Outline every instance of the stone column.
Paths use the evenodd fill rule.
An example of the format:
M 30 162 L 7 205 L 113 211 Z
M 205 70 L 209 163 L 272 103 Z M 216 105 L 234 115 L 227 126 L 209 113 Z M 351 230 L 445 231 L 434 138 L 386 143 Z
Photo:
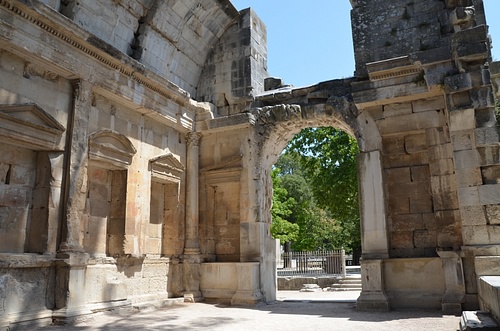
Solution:
M 197 132 L 190 132 L 187 136 L 187 141 L 186 198 L 186 218 L 185 222 L 186 230 L 186 236 L 184 248 L 184 257 L 183 266 L 185 291 L 184 296 L 186 302 L 197 302 L 203 299 L 200 289 L 200 269 L 201 259 L 199 245 L 198 229 L 199 225 L 199 189 L 198 185 L 199 179 L 199 143 L 201 138 L 201 134 Z
M 448 314 L 460 314 L 462 311 L 462 304 L 465 299 L 465 285 L 462 261 L 460 255 L 454 251 L 440 251 L 436 251 L 442 260 L 444 272 L 446 290 L 442 300 L 442 312 Z
M 187 135 L 187 168 L 186 199 L 186 237 L 184 249 L 184 255 L 193 255 L 200 254 L 198 233 L 199 221 L 199 189 L 198 185 L 199 177 L 199 142 L 202 134 L 196 132 L 192 132 Z
M 73 109 L 68 119 L 64 166 L 65 171 L 64 176 L 63 221 L 61 227 L 61 243 L 58 250 L 56 268 L 56 295 L 55 299 L 56 309 L 52 317 L 59 323 L 64 323 L 66 319 L 76 316 L 90 313 L 84 308 L 85 278 L 85 271 L 89 256 L 85 253 L 80 241 L 80 228 L 81 216 L 85 207 L 87 187 L 88 137 L 88 126 L 92 95 L 91 84 L 83 81 L 74 81 L 74 102 Z
M 83 81 L 78 81 L 73 84 L 74 88 L 74 108 L 68 119 L 67 137 L 65 149 L 66 155 L 64 166 L 66 170 L 64 182 L 65 189 L 64 202 L 64 220 L 62 226 L 61 243 L 59 247 L 59 252 L 63 253 L 70 252 L 83 252 L 80 237 L 80 226 L 81 216 L 85 207 L 87 192 L 88 138 L 88 126 L 92 95 L 91 84 Z

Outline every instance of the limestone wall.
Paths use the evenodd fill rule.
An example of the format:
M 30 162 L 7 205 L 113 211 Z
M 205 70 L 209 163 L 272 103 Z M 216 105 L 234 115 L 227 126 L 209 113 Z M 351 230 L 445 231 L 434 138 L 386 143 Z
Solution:
M 441 259 L 437 258 L 423 258 L 421 259 L 392 259 L 384 261 L 384 272 L 385 292 L 388 297 L 391 307 L 396 308 L 416 308 L 416 307 L 428 309 L 432 308 L 437 309 L 441 308 L 442 300 L 446 290 L 445 276 Z

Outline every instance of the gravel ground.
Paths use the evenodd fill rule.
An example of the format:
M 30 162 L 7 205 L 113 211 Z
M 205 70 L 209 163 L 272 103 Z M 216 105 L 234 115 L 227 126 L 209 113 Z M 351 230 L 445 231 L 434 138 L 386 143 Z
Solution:
M 191 304 L 185 304 L 159 309 L 146 309 L 139 312 L 131 308 L 102 313 L 71 327 L 65 326 L 52 326 L 41 329 L 46 331 L 67 330 L 217 330 L 221 331 L 248 330 L 271 330 L 275 331 L 284 330 L 312 330 L 316 331 L 327 330 L 361 330 L 380 331 L 384 330 L 418 331 L 422 330 L 443 331 L 456 331 L 459 327 L 459 316 L 444 316 L 438 310 L 426 311 L 422 310 L 379 312 L 364 312 L 356 311 L 354 302 L 350 298 L 355 297 L 355 293 L 340 293 L 336 295 L 340 302 L 333 302 L 332 296 L 324 293 L 310 293 L 288 292 L 278 291 L 279 301 L 273 304 L 253 307 L 232 307 L 224 305 L 199 303 Z

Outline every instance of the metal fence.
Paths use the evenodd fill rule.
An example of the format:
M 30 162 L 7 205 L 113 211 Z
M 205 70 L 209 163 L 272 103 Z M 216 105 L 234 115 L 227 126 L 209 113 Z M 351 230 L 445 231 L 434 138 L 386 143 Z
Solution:
M 338 249 L 340 250 L 305 252 L 285 252 L 280 255 L 280 259 L 277 264 L 277 270 L 278 276 L 310 276 L 335 275 L 345 277 L 346 275 L 346 257 L 344 249 Z

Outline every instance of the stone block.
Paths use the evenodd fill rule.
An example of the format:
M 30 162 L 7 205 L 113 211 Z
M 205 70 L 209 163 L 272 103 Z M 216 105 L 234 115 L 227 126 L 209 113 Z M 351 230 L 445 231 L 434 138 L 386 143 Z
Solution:
M 409 198 L 402 198 L 400 199 L 396 197 L 391 197 L 389 200 L 389 209 L 391 214 L 396 215 L 408 214 L 410 213 L 410 209 Z
M 410 169 L 409 167 L 401 167 L 403 168 L 399 168 L 389 169 L 385 170 L 386 176 L 386 180 L 390 183 L 402 183 L 411 182 Z
M 493 146 L 478 147 L 477 149 L 477 153 L 478 151 L 480 161 L 479 161 L 481 166 L 486 166 L 498 164 L 500 163 L 500 147 L 497 145 L 491 145 Z
M 448 158 L 446 159 L 440 159 L 434 160 L 429 162 L 429 167 L 431 176 L 443 176 L 450 175 L 454 173 L 454 163 L 452 158 Z
M 432 213 L 426 213 L 422 214 L 422 218 L 424 227 L 424 229 L 430 230 L 434 230 L 438 229 L 438 225 L 436 215 L 433 211 Z
M 477 205 L 473 206 L 461 207 L 460 211 L 461 213 L 461 218 L 463 226 L 486 225 L 487 221 L 485 211 L 485 207 L 481 205 Z
M 428 148 L 429 160 L 429 161 L 433 161 L 441 159 L 453 158 L 453 145 L 449 143 L 441 145 L 435 145 Z
M 500 205 L 487 205 L 486 208 L 486 214 L 488 222 L 488 224 L 493 225 L 500 225 Z
M 483 185 L 478 188 L 480 204 L 485 205 L 500 204 L 500 184 L 493 184 L 491 185 Z
M 463 73 L 451 76 L 445 77 L 444 82 L 445 90 L 449 93 L 454 93 L 468 90 L 472 88 L 472 80 L 470 74 L 471 73 L 466 72 L 464 73 Z
M 431 189 L 433 194 L 437 194 L 445 192 L 455 192 L 457 189 L 456 176 L 454 175 L 445 175 L 441 176 L 431 176 Z
M 392 168 L 403 167 L 418 166 L 423 165 L 428 163 L 428 152 L 419 152 L 421 153 L 409 154 L 405 154 L 383 155 L 383 164 L 384 168 Z
M 439 229 L 454 229 L 459 226 L 460 226 L 461 222 L 460 210 L 445 210 L 443 211 L 437 211 L 436 214 L 436 219 L 437 225 Z
M 391 217 L 391 223 L 392 227 L 391 230 L 396 232 L 405 231 L 412 231 L 422 229 L 424 229 L 423 219 L 421 214 L 408 214 L 406 215 L 396 215 Z
M 430 112 L 422 112 L 390 117 L 376 122 L 381 135 L 393 134 L 425 129 L 430 128 L 436 128 L 443 127 L 446 121 L 445 119 L 444 112 L 428 111 Z
M 500 139 L 499 128 L 495 126 L 496 127 L 489 127 L 479 128 L 475 129 L 475 140 L 477 145 L 479 146 L 484 145 L 488 145 L 497 144 Z
M 462 234 L 460 230 L 460 228 L 456 229 L 445 229 L 438 231 L 437 238 L 437 243 L 438 247 L 442 247 L 447 248 L 451 247 L 456 248 L 460 247 L 462 244 Z
M 458 197 L 456 192 L 444 192 L 442 193 L 433 195 L 433 203 L 434 209 L 435 211 L 444 210 L 451 210 L 458 209 L 459 207 L 459 203 Z
M 452 136 L 453 145 L 453 149 L 456 151 L 467 150 L 471 150 L 473 147 L 472 139 L 473 135 L 468 131 L 463 132 L 459 131 L 456 131 Z
M 395 116 L 411 114 L 412 112 L 412 104 L 410 103 L 400 103 L 398 104 L 389 104 L 384 106 L 383 111 L 384 117 L 388 117 Z
M 481 170 L 478 168 L 469 168 L 467 169 L 461 169 L 457 170 L 455 178 L 456 178 L 458 187 L 465 187 L 478 186 L 483 184 L 483 180 L 481 174 Z
M 442 145 L 451 142 L 450 133 L 448 129 L 448 127 L 438 127 L 436 128 L 429 128 L 425 130 L 425 134 L 427 135 L 427 145 L 431 146 L 438 145 Z
M 495 165 L 493 166 L 485 167 L 481 167 L 481 173 L 484 184 L 500 184 L 500 167 L 499 165 Z
M 421 198 L 430 197 L 430 191 L 427 183 L 421 182 L 407 182 L 405 183 L 389 183 L 389 195 L 392 196 L 397 197 L 398 199 L 406 197 L 407 198 Z
M 391 249 L 395 249 L 414 248 L 413 239 L 413 231 L 392 231 L 390 235 L 390 245 Z
M 476 127 L 492 127 L 496 126 L 496 115 L 494 107 L 492 106 L 482 105 L 485 107 L 489 107 L 487 108 L 475 109 L 475 115 Z
M 429 196 L 423 196 L 421 197 L 410 197 L 410 212 L 413 213 L 428 213 L 433 211 L 433 201 L 431 197 Z
M 445 107 L 445 101 L 443 97 L 436 97 L 434 98 L 427 99 L 423 100 L 420 100 L 412 102 L 412 104 L 413 112 L 417 113 L 418 112 L 423 112 L 427 111 L 444 109 Z
M 450 117 L 450 131 L 453 136 L 453 131 L 470 130 L 475 129 L 475 112 L 474 108 L 470 108 L 466 109 L 463 109 L 450 111 L 449 115 Z
M 383 151 L 384 155 L 393 154 L 405 154 L 405 141 L 404 137 L 398 136 L 400 137 L 387 137 L 383 138 Z
M 489 56 L 489 48 L 487 42 L 475 42 L 477 43 L 461 44 L 456 47 L 456 54 L 459 59 L 467 62 L 485 59 Z
M 426 134 L 419 134 L 418 135 L 414 135 L 408 136 L 405 137 L 405 150 L 408 154 L 412 154 L 422 152 L 427 150 Z
M 428 182 L 430 175 L 429 165 L 423 165 L 421 166 L 413 166 L 410 168 L 411 176 L 411 181 L 416 182 Z
M 463 188 L 459 188 L 458 191 L 458 198 L 461 207 L 465 207 L 469 206 L 480 205 L 479 192 L 478 187 L 467 187 Z
M 436 231 L 424 230 L 416 230 L 414 234 L 414 243 L 415 247 L 419 248 L 424 247 L 432 247 L 432 248 L 436 247 L 437 241 L 437 233 Z
M 476 272 L 477 277 L 487 276 L 495 276 L 500 274 L 500 258 L 497 256 L 476 256 L 474 259 L 474 265 Z
M 464 245 L 496 245 L 500 244 L 500 227 L 496 225 L 488 225 L 484 226 L 462 226 Z
M 464 150 L 462 151 L 458 151 L 454 152 L 454 156 L 456 168 L 459 169 L 463 169 L 470 168 L 479 167 L 479 158 L 477 150 Z

